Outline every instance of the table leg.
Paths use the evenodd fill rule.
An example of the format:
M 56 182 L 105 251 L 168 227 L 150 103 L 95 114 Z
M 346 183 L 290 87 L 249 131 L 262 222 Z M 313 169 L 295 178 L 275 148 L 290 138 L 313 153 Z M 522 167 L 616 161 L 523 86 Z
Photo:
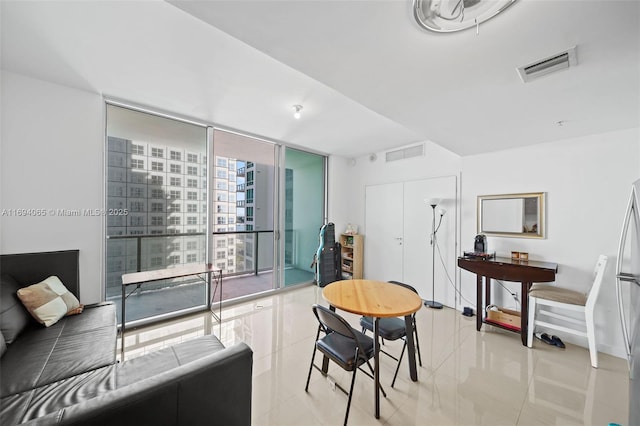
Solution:
M 125 342 L 124 336 L 125 330 L 125 315 L 126 293 L 126 287 L 122 284 L 122 288 L 121 311 L 121 331 L 120 329 L 121 335 L 121 362 L 124 362 L 124 354 L 125 348 L 124 350 Z
M 523 345 L 527 347 L 528 329 L 528 292 L 532 284 L 533 283 L 527 282 L 522 282 L 521 286 L 521 340 Z
M 380 350 L 379 343 L 379 318 L 374 316 L 374 378 L 375 386 L 374 384 L 375 392 L 375 418 L 378 419 L 380 418 L 380 392 L 379 369 L 379 354 Z M 414 361 L 415 364 L 415 358 Z
M 417 381 L 417 372 L 415 354 L 415 345 L 414 338 L 413 319 L 412 315 L 408 315 L 403 318 L 405 319 L 406 337 L 408 356 L 409 365 L 410 377 L 413 382 Z
M 214 318 L 218 321 L 219 325 L 219 337 L 222 338 L 222 291 L 223 287 L 222 278 L 222 272 L 220 269 L 218 274 L 214 271 L 207 271 L 207 277 L 205 282 L 207 289 L 208 308 Z M 214 300 L 216 294 L 219 294 L 218 314 L 216 314 L 213 308 Z
M 212 297 L 213 299 L 212 292 L 212 288 L 211 271 L 207 271 L 206 274 L 206 282 L 205 280 L 206 290 L 207 306 L 208 310 L 211 310 L 212 302 L 213 302 Z
M 219 304 L 219 323 L 220 337 L 222 340 L 222 304 L 223 290 L 222 271 L 220 271 L 218 281 L 220 289 L 219 296 L 220 303 Z
M 477 312 L 476 313 L 476 325 L 477 331 L 480 331 L 482 324 L 483 317 L 484 313 L 484 309 L 482 303 L 482 291 L 483 277 L 478 274 L 477 277 L 477 295 L 476 308 Z
M 323 356 L 322 367 L 322 372 L 325 377 L 328 373 L 329 359 L 327 356 Z

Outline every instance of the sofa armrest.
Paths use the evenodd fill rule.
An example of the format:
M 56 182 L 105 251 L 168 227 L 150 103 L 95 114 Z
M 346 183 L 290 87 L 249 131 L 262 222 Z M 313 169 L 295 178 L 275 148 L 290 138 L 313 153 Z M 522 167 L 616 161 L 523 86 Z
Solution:
M 63 409 L 27 423 L 31 425 L 50 424 L 132 425 L 138 426 L 143 424 L 164 425 L 203 425 L 207 424 L 244 425 L 251 425 L 252 363 L 253 350 L 243 342 L 235 345 L 112 391 L 101 396 Z

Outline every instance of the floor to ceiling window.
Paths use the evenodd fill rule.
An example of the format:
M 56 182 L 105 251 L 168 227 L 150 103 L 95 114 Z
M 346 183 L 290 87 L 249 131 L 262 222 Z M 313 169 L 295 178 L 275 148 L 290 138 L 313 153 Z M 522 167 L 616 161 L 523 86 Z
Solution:
M 286 147 L 285 154 L 284 182 L 284 285 L 287 286 L 313 280 L 315 270 L 312 264 L 319 242 L 319 231 L 323 223 L 323 216 L 325 200 L 325 157 L 318 155 Z
M 226 301 L 294 285 L 313 281 L 315 269 L 312 265 L 325 210 L 325 157 L 256 138 L 151 113 L 113 103 L 107 103 L 106 151 L 107 155 L 106 206 L 127 213 L 106 217 L 106 299 L 116 302 L 120 316 L 122 275 L 126 273 L 170 268 L 182 265 L 212 262 L 222 273 L 224 284 L 212 302 Z M 207 292 L 203 281 L 196 276 L 145 284 L 140 287 L 126 289 L 126 323 L 161 318 L 207 307 Z
M 207 193 L 207 127 L 201 126 L 115 105 L 107 104 L 107 175 L 106 204 L 109 211 L 123 213 L 106 216 L 106 298 L 115 302 L 120 316 L 121 292 L 121 278 L 123 273 L 169 268 L 180 265 L 206 262 L 206 233 L 208 212 Z M 147 284 L 127 295 L 127 322 L 165 315 L 174 312 L 205 306 L 207 302 L 204 283 L 196 277 L 192 277 Z
M 216 169 L 213 180 L 215 194 L 213 203 L 214 215 L 213 240 L 215 264 L 223 271 L 223 276 L 236 277 L 227 287 L 225 298 L 229 299 L 257 293 L 277 288 L 277 281 L 272 273 L 274 268 L 274 236 L 276 183 L 276 151 L 278 147 L 274 144 L 254 138 L 216 129 L 214 133 L 214 161 Z

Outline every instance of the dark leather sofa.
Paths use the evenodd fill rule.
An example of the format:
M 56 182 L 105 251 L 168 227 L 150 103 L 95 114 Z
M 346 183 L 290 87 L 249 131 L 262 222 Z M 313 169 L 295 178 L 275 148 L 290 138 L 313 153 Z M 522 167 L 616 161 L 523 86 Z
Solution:
M 65 317 L 47 329 L 32 319 L 15 294 L 18 288 L 39 282 L 51 275 L 57 275 L 65 285 L 79 300 L 78 250 L 67 251 L 8 255 L 0 256 L 0 415 L 0 423 L 4 426 L 17 424 L 42 425 L 58 424 L 71 425 L 247 425 L 251 424 L 252 350 L 244 343 L 225 348 L 214 335 L 204 336 L 121 363 L 116 361 L 116 343 L 117 331 L 115 305 L 108 302 L 85 307 L 83 314 Z

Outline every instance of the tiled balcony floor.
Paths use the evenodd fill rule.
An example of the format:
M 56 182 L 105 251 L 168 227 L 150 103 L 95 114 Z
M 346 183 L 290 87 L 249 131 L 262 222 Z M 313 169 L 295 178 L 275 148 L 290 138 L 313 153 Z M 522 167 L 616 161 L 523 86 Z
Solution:
M 206 305 L 205 292 L 205 287 L 203 282 L 196 277 L 180 286 L 157 290 L 145 290 L 144 284 L 140 290 L 135 290 L 135 286 L 129 286 L 127 290 L 126 309 L 126 316 L 128 322 L 199 306 Z M 273 272 L 269 271 L 255 275 L 251 274 L 247 275 L 227 277 L 223 278 L 222 289 L 222 300 L 226 301 L 253 294 L 261 293 L 272 289 Z M 303 270 L 291 268 L 285 271 L 285 286 L 300 283 L 310 283 L 314 278 L 313 273 Z M 108 299 L 117 305 L 118 321 L 120 323 L 121 307 L 121 296 Z M 219 291 L 213 301 L 217 302 L 221 299 Z

